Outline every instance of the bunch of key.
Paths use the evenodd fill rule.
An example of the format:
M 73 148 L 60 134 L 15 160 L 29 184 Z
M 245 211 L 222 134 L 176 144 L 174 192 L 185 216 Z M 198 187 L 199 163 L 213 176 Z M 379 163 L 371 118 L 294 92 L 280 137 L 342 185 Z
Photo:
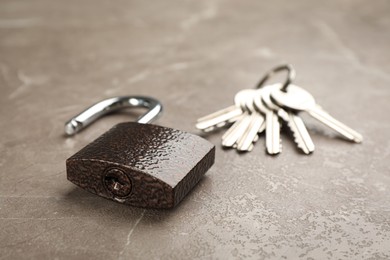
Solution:
M 303 153 L 308 154 L 314 152 L 315 147 L 306 127 L 299 114 L 305 112 L 325 125 L 337 132 L 347 140 L 358 143 L 362 142 L 363 138 L 360 134 L 334 118 L 316 104 L 315 100 L 311 94 L 302 88 L 291 83 L 295 77 L 295 72 L 291 65 L 283 65 L 275 68 L 265 75 L 265 76 L 254 89 L 245 89 L 238 92 L 235 96 L 233 105 L 198 119 L 196 127 L 201 130 L 207 132 L 226 126 L 230 126 L 226 132 L 222 135 L 222 147 L 235 148 L 239 151 L 246 152 L 251 151 L 259 138 L 259 134 L 265 131 L 265 138 L 266 150 L 268 154 L 275 155 L 281 153 L 282 149 L 280 133 L 282 123 L 286 124 L 291 131 L 295 142 L 297 146 Z M 264 84 L 274 73 L 281 71 L 288 71 L 288 76 L 285 82 L 276 84 L 268 85 Z

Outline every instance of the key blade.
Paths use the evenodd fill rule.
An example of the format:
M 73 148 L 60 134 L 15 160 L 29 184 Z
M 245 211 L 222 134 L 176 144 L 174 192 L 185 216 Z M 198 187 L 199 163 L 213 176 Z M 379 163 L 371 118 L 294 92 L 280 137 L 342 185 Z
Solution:
M 237 119 L 231 127 L 223 134 L 222 139 L 223 140 L 225 139 L 235 131 L 236 131 L 236 128 L 239 127 L 240 123 L 241 119 L 242 121 L 243 115 L 237 118 Z
M 237 150 L 241 151 L 245 151 L 250 152 L 253 148 L 253 143 L 257 141 L 258 138 L 256 138 L 259 133 L 263 127 L 264 123 L 264 118 L 261 114 L 257 113 L 253 113 L 251 116 L 249 125 L 245 132 L 244 133 L 239 139 L 237 143 Z
M 280 124 L 278 120 L 278 116 L 273 111 L 269 111 L 266 115 L 266 147 L 268 154 L 275 155 L 280 153 L 281 151 L 280 127 Z
M 357 143 L 362 143 L 363 139 L 362 135 L 337 120 L 330 115 L 319 106 L 315 105 L 314 107 L 307 111 L 310 115 L 325 125 L 339 133 L 346 138 L 351 141 L 353 141 Z
M 216 118 L 220 116 L 236 109 L 238 107 L 234 105 L 233 105 L 217 111 L 208 115 L 202 117 L 198 119 L 197 120 L 198 123 L 210 120 L 214 118 Z
M 243 135 L 248 126 L 250 122 L 250 118 L 246 112 L 245 114 L 237 123 L 234 130 L 229 133 L 230 134 L 223 137 L 226 137 L 222 139 L 222 146 L 225 147 L 233 147 L 236 143 L 239 138 Z
M 266 125 L 264 115 L 263 118 L 263 122 L 259 129 L 258 134 L 260 134 L 264 132 L 265 131 Z M 258 139 L 258 136 L 257 137 Z
M 297 145 L 305 154 L 309 154 L 313 152 L 314 152 L 315 148 L 314 144 L 310 136 L 304 123 L 300 117 L 295 114 L 291 112 L 287 112 L 287 124 L 293 134 L 294 138 L 294 141 Z
M 227 123 L 227 122 L 231 122 L 236 121 L 237 117 L 241 116 L 243 112 L 242 112 L 241 108 L 234 107 L 234 109 L 227 112 L 223 114 L 220 114 L 215 117 L 211 117 L 205 121 L 201 121 L 196 124 L 196 128 L 202 130 L 210 128 L 215 126 L 220 127 Z

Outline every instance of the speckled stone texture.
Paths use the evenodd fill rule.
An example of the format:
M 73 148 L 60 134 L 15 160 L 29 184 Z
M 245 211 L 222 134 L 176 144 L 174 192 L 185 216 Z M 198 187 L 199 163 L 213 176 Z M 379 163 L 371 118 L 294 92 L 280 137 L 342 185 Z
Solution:
M 195 0 L 173 1 L 36 0 L 32 1 L 0 0 L 0 259 L 299 259 L 390 259 L 390 251 L 390 5 L 390 1 L 337 0 L 323 1 Z M 285 61 L 292 63 L 298 72 L 296 83 L 310 91 L 321 105 L 335 117 L 363 134 L 365 141 L 361 144 L 349 143 L 307 115 L 303 116 L 317 149 L 312 156 L 304 156 L 296 148 L 288 131 L 282 133 L 283 153 L 275 158 L 266 155 L 262 136 L 251 153 L 241 154 L 220 148 L 221 131 L 203 136 L 216 145 L 216 163 L 195 188 L 173 211 L 145 210 L 115 203 L 81 190 L 66 179 L 65 160 L 117 123 L 136 119 L 143 111 L 133 110 L 105 117 L 71 139 L 62 135 L 64 122 L 86 107 L 104 98 L 119 95 L 148 95 L 158 98 L 165 106 L 165 114 L 155 123 L 200 135 L 194 127 L 197 118 L 232 104 L 234 94 L 241 89 L 253 87 L 265 71 Z

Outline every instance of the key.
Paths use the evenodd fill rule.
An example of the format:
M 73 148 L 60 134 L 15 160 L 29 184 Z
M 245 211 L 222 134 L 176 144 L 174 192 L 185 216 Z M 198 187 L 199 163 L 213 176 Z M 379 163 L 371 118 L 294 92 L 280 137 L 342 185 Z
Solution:
M 241 105 L 243 112 L 241 116 L 228 130 L 222 137 L 222 146 L 225 147 L 231 147 L 235 148 L 236 145 L 241 136 L 243 136 L 246 130 L 251 122 L 250 114 L 251 112 L 245 105 L 246 101 L 255 93 L 255 89 L 248 89 L 243 91 L 245 91 L 245 92 L 240 98 L 245 96 L 245 99 L 243 99 L 243 103 Z
M 254 99 L 254 105 L 257 110 L 265 116 L 265 127 L 266 149 L 268 154 L 275 155 L 280 153 L 282 148 L 281 144 L 280 133 L 280 124 L 278 116 L 275 111 L 279 108 L 272 103 L 270 104 L 271 108 L 266 106 L 264 99 L 269 99 L 269 95 L 273 87 L 272 85 L 261 88 L 261 92 L 258 93 Z
M 271 91 L 269 91 L 262 96 L 262 100 L 264 104 L 270 108 L 278 113 L 278 116 L 282 118 L 287 124 L 287 125 L 293 134 L 294 138 L 294 142 L 296 143 L 298 148 L 302 150 L 305 154 L 309 154 L 314 151 L 315 147 L 313 142 L 309 134 L 305 125 L 300 117 L 292 112 L 288 111 L 287 112 L 273 102 L 270 95 L 273 91 L 280 90 L 282 86 L 281 84 L 274 84 L 267 89 Z
M 304 111 L 308 112 L 311 116 L 318 120 L 325 125 L 334 130 L 349 140 L 357 143 L 361 143 L 363 139 L 362 135 L 342 123 L 338 121 L 330 115 L 318 105 L 317 105 L 313 96 L 308 92 L 302 88 L 295 85 L 290 84 L 287 88 L 285 92 L 279 89 L 274 89 L 271 94 L 271 97 L 274 102 L 280 106 L 286 108 L 287 110 L 298 111 L 296 112 Z
M 243 112 L 243 107 L 245 103 L 246 95 L 248 94 L 247 90 L 241 90 L 236 94 L 234 99 L 235 105 L 222 109 L 211 114 L 200 118 L 197 121 L 196 128 L 197 128 L 206 132 L 214 130 L 216 128 L 221 127 L 229 123 L 235 122 L 236 120 L 242 116 Z
M 233 129 L 229 129 L 227 133 L 225 133 L 222 137 L 222 146 L 225 147 L 236 148 L 237 142 L 239 138 L 243 135 L 245 131 L 248 127 L 250 123 L 250 115 L 248 111 L 246 111 L 239 120 L 238 120 L 230 127 Z
M 257 93 L 261 91 L 261 89 L 254 91 L 254 95 L 251 95 L 247 100 L 246 104 L 246 108 L 250 111 L 250 115 L 249 124 L 243 135 L 241 136 L 237 142 L 237 150 L 239 151 L 246 152 L 250 152 L 253 148 L 255 142 L 257 142 L 258 138 L 258 134 L 263 132 L 265 129 L 265 120 L 262 114 L 257 111 L 254 107 L 253 101 L 254 97 Z
M 278 112 L 279 117 L 281 117 L 286 123 L 293 135 L 294 139 L 294 141 L 299 149 L 301 149 L 305 154 L 309 154 L 313 152 L 314 152 L 315 148 L 314 144 L 312 140 L 302 119 L 295 113 L 291 111 L 287 111 L 281 108 L 280 108 Z

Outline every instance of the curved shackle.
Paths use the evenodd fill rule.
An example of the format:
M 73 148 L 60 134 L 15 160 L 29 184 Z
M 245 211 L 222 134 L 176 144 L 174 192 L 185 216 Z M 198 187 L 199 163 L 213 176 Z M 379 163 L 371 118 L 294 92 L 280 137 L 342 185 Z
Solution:
M 149 123 L 156 119 L 161 113 L 163 109 L 161 103 L 157 100 L 153 98 L 144 96 L 119 96 L 103 100 L 93 105 L 82 112 L 65 123 L 65 133 L 69 136 L 77 133 L 95 121 L 99 118 L 107 114 L 124 108 L 141 107 L 148 108 L 147 112 L 137 119 L 137 122 L 144 124 Z
M 281 65 L 274 68 L 267 73 L 265 75 L 259 82 L 256 86 L 256 88 L 261 88 L 264 84 L 267 81 L 275 74 L 282 71 L 287 71 L 287 77 L 285 81 L 282 86 L 281 90 L 284 92 L 286 92 L 287 88 L 295 79 L 296 73 L 294 68 L 289 64 L 284 64 L 286 65 Z

